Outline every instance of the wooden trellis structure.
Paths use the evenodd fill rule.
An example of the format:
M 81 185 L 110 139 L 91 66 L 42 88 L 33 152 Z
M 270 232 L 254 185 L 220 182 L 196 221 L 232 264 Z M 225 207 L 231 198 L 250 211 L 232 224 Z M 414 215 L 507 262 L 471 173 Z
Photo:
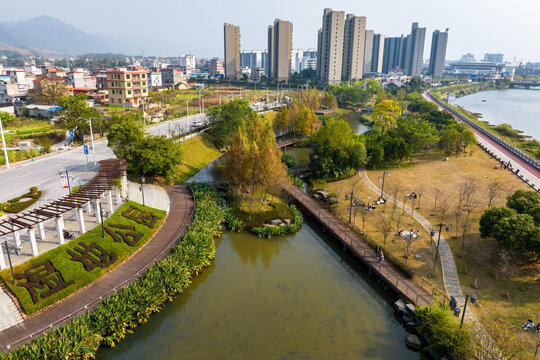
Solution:
M 69 211 L 81 207 L 88 202 L 99 197 L 105 192 L 119 185 L 120 179 L 125 175 L 126 167 L 126 163 L 124 159 L 110 159 L 100 161 L 100 170 L 90 182 L 68 195 L 53 202 L 32 210 L 14 216 L 0 222 L 0 236 L 8 235 L 21 230 L 31 228 L 38 224 L 51 219 L 56 218 Z

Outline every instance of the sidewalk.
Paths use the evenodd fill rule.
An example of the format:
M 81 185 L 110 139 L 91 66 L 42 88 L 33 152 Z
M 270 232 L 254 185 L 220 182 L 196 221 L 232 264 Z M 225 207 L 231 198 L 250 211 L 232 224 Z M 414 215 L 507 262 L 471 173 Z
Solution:
M 169 196 L 165 188 L 159 186 L 148 184 L 143 184 L 144 194 L 144 204 L 148 206 L 166 211 L 168 214 L 170 207 L 170 201 Z M 141 190 L 141 186 L 139 183 L 128 181 L 128 199 L 134 201 L 138 203 L 143 204 L 143 198 Z

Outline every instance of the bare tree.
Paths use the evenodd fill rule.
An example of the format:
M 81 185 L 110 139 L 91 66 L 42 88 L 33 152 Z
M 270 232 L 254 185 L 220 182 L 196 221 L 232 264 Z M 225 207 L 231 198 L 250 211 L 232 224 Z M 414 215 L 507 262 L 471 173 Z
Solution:
M 441 194 L 441 189 L 438 187 L 433 187 L 432 190 L 434 201 L 434 207 L 433 212 L 436 213 L 437 211 L 437 204 Z
M 420 209 L 421 201 L 421 197 L 423 196 L 425 189 L 425 187 L 423 183 L 420 183 L 417 188 L 416 190 L 416 194 L 418 199 L 418 204 L 417 209 Z
M 383 236 L 384 242 L 384 247 L 386 247 L 386 243 L 387 239 L 392 233 L 392 223 L 391 219 L 387 219 L 389 218 L 384 215 L 381 215 L 380 222 L 380 226 L 381 232 Z
M 400 192 L 401 188 L 401 184 L 398 182 L 394 183 L 392 182 L 389 187 L 389 192 L 393 198 L 394 199 L 393 204 L 393 210 L 391 211 L 395 212 L 397 207 L 397 197 Z
M 530 359 L 530 356 L 527 356 L 527 344 L 524 338 L 520 336 L 516 326 L 507 326 L 504 318 L 500 315 L 495 315 L 492 317 L 483 317 L 482 322 L 483 326 L 480 328 L 473 328 L 471 332 L 473 343 L 475 358 L 479 360 L 493 360 Z M 479 324 L 473 326 L 479 327 Z
M 474 179 L 468 179 L 463 185 L 463 191 L 464 199 L 462 208 L 465 213 L 465 218 L 464 222 L 462 226 L 462 241 L 461 252 L 463 255 L 465 241 L 465 237 L 470 225 L 469 222 L 471 213 L 480 205 L 476 198 L 475 194 L 478 188 Z
M 487 205 L 489 209 L 493 206 L 494 202 L 499 195 L 499 194 L 503 192 L 505 186 L 505 182 L 499 179 L 493 179 L 489 181 L 488 181 L 486 185 L 487 189 L 488 203 Z
M 499 259 L 498 263 L 496 267 L 498 277 L 506 282 L 506 297 L 509 298 L 510 296 L 510 282 L 517 274 L 517 268 L 515 265 L 511 255 L 509 251 L 505 249 L 501 249 L 499 252 Z
M 404 214 L 405 213 L 406 203 L 409 198 L 408 194 L 404 194 L 402 204 L 403 202 L 402 210 L 402 214 Z
M 455 209 L 454 208 L 454 213 L 456 232 L 456 238 L 458 237 L 459 233 L 459 229 L 460 221 L 462 216 L 463 206 L 465 199 L 467 188 L 466 183 L 462 183 L 459 188 L 458 191 L 457 203 Z
M 365 223 L 368 216 L 368 210 L 362 207 L 361 207 L 359 211 L 360 211 L 360 214 L 362 222 L 362 233 L 366 232 L 365 231 Z

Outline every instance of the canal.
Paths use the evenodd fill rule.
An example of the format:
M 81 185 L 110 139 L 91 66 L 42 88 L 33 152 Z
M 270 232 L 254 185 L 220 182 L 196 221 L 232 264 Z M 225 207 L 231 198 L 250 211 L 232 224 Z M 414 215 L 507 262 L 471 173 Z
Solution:
M 100 350 L 97 359 L 419 359 L 419 355 L 409 350 L 404 343 L 405 331 L 395 319 L 390 305 L 395 301 L 394 295 L 388 292 L 350 255 L 342 252 L 337 242 L 320 231 L 320 226 L 308 219 L 304 225 L 295 235 L 271 239 L 260 239 L 248 233 L 225 232 L 218 244 L 215 262 L 199 274 L 188 289 L 160 312 L 153 315 L 148 323 L 138 328 L 115 348 Z

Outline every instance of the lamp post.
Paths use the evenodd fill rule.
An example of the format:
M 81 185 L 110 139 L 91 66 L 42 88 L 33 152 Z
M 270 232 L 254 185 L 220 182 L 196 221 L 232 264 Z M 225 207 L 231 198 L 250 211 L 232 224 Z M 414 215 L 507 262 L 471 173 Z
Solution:
M 4 133 L 2 125 L 2 121 L 0 118 L 0 131 L 2 142 L 4 153 L 6 165 L 6 168 L 10 168 L 7 149 L 5 140 Z
M 7 240 L 4 240 L 4 243 L 5 247 L 8 257 L 8 259 L 12 276 L 12 280 L 14 285 L 16 285 L 16 281 L 14 275 L 10 253 L 7 242 Z
M 104 238 L 104 223 L 102 207 L 101 202 L 98 202 L 100 216 L 101 222 L 102 234 L 102 238 Z
M 384 191 L 385 177 L 387 177 L 391 174 L 390 173 L 385 171 L 383 172 L 382 181 L 381 198 L 382 200 L 383 198 Z M 378 178 L 378 181 L 381 182 L 381 178 Z
M 143 184 L 145 179 L 143 175 L 141 175 L 141 190 L 142 196 L 143 206 L 145 206 L 145 202 L 144 193 Z
M 95 152 L 95 148 L 93 132 L 92 120 L 92 116 L 87 119 L 82 117 L 80 117 L 77 119 L 87 120 L 89 123 L 91 139 L 92 148 L 92 152 L 94 163 L 94 165 L 97 165 L 96 157 Z M 109 119 L 107 118 L 93 118 L 96 119 Z
M 466 300 L 464 306 L 463 312 L 460 325 L 460 329 L 462 328 L 464 320 L 465 313 L 467 308 L 467 304 L 470 297 L 472 303 L 474 304 L 476 302 L 477 298 L 477 296 L 475 295 L 468 295 L 467 293 L 466 298 Z

